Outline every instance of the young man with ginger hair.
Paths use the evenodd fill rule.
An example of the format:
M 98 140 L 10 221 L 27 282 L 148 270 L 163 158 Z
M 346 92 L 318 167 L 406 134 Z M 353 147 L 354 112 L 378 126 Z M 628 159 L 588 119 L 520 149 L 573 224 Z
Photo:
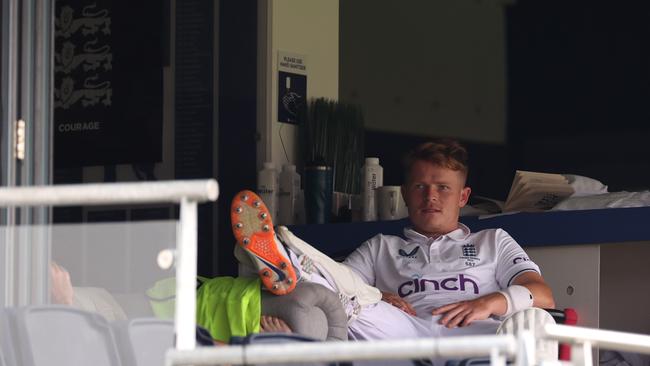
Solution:
M 420 145 L 410 152 L 405 159 L 405 180 L 402 190 L 412 226 L 404 230 L 404 238 L 380 234 L 367 241 L 348 257 L 344 263 L 359 273 L 365 282 L 381 290 L 383 300 L 412 315 L 420 317 L 432 315 L 447 328 L 466 327 L 477 321 L 488 321 L 527 307 L 553 308 L 554 302 L 551 291 L 544 281 L 538 268 L 509 234 L 500 229 L 489 229 L 474 233 L 459 221 L 460 209 L 467 204 L 472 189 L 466 185 L 468 171 L 466 150 L 455 141 L 443 140 Z M 495 319 L 495 330 L 498 323 Z

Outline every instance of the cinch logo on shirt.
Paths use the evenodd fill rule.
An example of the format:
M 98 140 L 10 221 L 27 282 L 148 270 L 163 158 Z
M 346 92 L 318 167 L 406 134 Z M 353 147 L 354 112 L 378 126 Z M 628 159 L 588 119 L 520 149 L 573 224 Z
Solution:
M 416 278 L 399 285 L 397 293 L 401 298 L 413 294 L 426 291 L 427 289 L 435 291 L 445 290 L 448 291 L 466 291 L 466 286 L 468 283 L 472 285 L 474 294 L 479 294 L 479 288 L 476 282 L 466 277 L 462 274 L 460 274 L 456 277 L 452 277 L 439 280 L 420 278 Z

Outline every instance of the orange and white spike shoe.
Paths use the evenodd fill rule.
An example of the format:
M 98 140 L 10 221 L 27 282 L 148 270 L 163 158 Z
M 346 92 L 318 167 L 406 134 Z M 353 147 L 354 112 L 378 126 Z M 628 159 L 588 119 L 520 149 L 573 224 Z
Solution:
M 231 206 L 231 219 L 234 235 L 238 244 L 248 253 L 256 266 L 263 284 L 268 290 L 277 295 L 283 295 L 289 293 L 295 288 L 297 280 L 295 271 L 288 257 L 279 248 L 275 238 L 271 215 L 268 209 L 260 197 L 252 191 L 245 190 L 240 192 L 233 198 Z

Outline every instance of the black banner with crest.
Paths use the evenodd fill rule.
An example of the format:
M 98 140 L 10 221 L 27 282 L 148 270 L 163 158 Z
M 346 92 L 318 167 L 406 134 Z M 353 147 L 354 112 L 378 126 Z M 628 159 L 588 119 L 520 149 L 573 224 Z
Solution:
M 54 164 L 58 168 L 127 163 L 151 163 L 160 161 L 162 154 L 163 87 L 162 68 L 166 59 L 164 55 L 167 31 L 164 27 L 163 2 L 149 0 L 130 2 L 99 0 L 60 0 L 56 2 L 55 37 L 54 86 Z

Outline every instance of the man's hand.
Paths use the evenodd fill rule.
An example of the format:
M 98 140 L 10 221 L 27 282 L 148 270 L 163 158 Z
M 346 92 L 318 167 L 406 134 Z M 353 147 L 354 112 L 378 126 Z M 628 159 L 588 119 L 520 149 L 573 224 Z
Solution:
M 400 297 L 396 294 L 382 291 L 382 300 L 400 309 L 410 315 L 415 316 L 416 313 L 412 305 Z
M 448 328 L 462 327 L 470 325 L 473 321 L 486 319 L 493 314 L 497 315 L 505 313 L 507 306 L 506 298 L 501 294 L 496 292 L 468 301 L 463 301 L 445 305 L 433 310 L 432 315 L 443 315 L 438 322 Z

